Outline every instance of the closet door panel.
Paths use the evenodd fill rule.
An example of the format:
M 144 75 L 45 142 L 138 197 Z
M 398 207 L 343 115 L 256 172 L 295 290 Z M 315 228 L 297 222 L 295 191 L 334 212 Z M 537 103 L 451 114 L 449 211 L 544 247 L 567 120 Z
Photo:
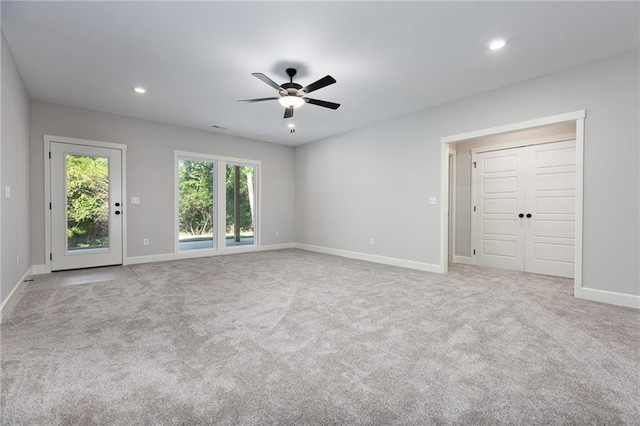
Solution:
M 574 277 L 575 235 L 575 193 L 576 183 L 575 140 L 563 142 L 530 146 L 526 148 L 526 178 L 527 182 L 526 201 L 526 210 L 531 216 L 526 223 L 525 254 L 525 271 L 567 277 Z
M 526 151 L 522 148 L 480 153 L 476 155 L 475 210 L 475 262 L 479 265 L 516 270 L 524 270 L 524 246 L 523 219 L 519 218 L 518 214 L 524 212 L 525 204 L 525 175 L 524 171 Z

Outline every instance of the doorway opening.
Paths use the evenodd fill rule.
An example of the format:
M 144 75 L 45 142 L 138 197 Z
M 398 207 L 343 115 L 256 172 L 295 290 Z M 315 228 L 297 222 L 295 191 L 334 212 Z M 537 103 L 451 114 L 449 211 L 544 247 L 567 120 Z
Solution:
M 575 141 L 575 147 L 570 152 L 573 157 L 575 177 L 574 198 L 571 198 L 571 213 L 575 221 L 571 222 L 573 242 L 571 257 L 574 262 L 571 266 L 574 280 L 574 294 L 578 297 L 582 282 L 582 197 L 584 126 L 585 110 L 569 113 L 450 136 L 442 138 L 442 199 L 452 199 L 451 203 L 442 203 L 441 244 L 441 264 L 445 273 L 449 270 L 447 260 L 457 263 L 477 264 L 473 251 L 476 247 L 477 223 L 473 211 L 474 205 L 473 178 L 474 174 L 473 161 L 479 161 L 476 156 L 484 152 L 499 152 L 520 147 L 541 145 L 561 141 Z M 527 227 L 526 211 L 516 213 L 522 213 L 524 218 L 517 217 L 508 223 L 491 222 L 493 225 Z M 450 177 L 453 173 L 455 177 L 454 183 Z M 455 165 L 455 173 L 450 169 Z M 450 196 L 453 187 L 454 194 Z

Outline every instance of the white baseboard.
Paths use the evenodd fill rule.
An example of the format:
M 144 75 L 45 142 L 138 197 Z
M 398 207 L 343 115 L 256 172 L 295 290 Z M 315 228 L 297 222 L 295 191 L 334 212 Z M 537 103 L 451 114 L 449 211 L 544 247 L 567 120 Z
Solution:
M 364 253 L 324 247 L 312 245 L 295 243 L 295 247 L 299 249 L 350 258 L 360 260 L 412 269 L 429 272 L 443 273 L 443 269 L 441 265 L 430 264 L 426 263 L 394 258 Z
M 149 263 L 176 260 L 175 253 L 166 253 L 168 254 L 163 254 L 140 256 L 134 256 L 126 258 L 123 263 L 124 265 L 135 264 Z
M 292 249 L 296 248 L 296 244 L 294 243 L 284 243 L 280 244 L 276 244 L 261 246 L 255 251 L 264 251 L 275 250 L 288 249 Z
M 176 260 L 226 255 L 274 250 L 287 249 L 295 248 L 295 243 L 285 243 L 283 244 L 265 245 L 257 247 L 253 246 L 239 246 L 226 248 L 222 250 L 195 250 L 176 253 L 171 253 L 143 256 L 126 257 L 124 264 L 134 264 L 149 263 Z
M 22 277 L 5 300 L 4 300 L 0 306 L 0 323 L 12 312 L 24 289 L 25 285 L 25 280 L 27 276 L 32 275 L 32 268 L 29 268 Z
M 470 265 L 474 265 L 473 261 L 472 261 L 471 257 L 467 256 L 461 256 L 455 255 L 453 261 L 453 263 L 466 264 Z
M 588 288 L 581 288 L 576 289 L 575 296 L 577 298 L 593 301 L 615 305 L 640 309 L 640 296 L 603 290 Z

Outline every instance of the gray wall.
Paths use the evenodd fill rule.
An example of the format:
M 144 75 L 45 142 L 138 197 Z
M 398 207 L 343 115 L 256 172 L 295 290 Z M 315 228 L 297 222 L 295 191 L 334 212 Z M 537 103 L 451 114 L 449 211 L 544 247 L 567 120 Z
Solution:
M 509 147 L 521 146 L 525 144 L 533 144 L 545 137 L 546 141 L 561 140 L 560 136 L 575 138 L 575 119 L 573 122 L 556 124 L 533 129 L 529 129 L 510 133 L 479 138 L 455 144 L 456 156 L 455 229 L 455 255 L 459 256 L 470 257 L 472 248 L 471 222 L 472 218 L 472 161 L 471 149 L 484 148 L 492 146 Z
M 583 109 L 588 110 L 585 125 L 583 287 L 640 295 L 638 261 L 640 249 L 638 173 L 639 127 L 639 63 L 638 50 L 504 88 L 296 148 L 296 237 L 300 243 L 354 251 L 435 264 L 439 264 L 440 206 L 428 205 L 428 197 L 440 194 L 440 138 L 446 136 Z M 368 245 L 371 237 L 377 238 L 375 246 Z
M 294 152 L 292 147 L 244 139 L 141 120 L 84 110 L 36 101 L 31 101 L 31 166 L 32 172 L 31 201 L 32 253 L 34 266 L 45 263 L 44 229 L 44 175 L 43 134 L 120 143 L 127 145 L 127 228 L 128 236 L 127 253 L 128 257 L 173 253 L 174 235 L 174 200 L 173 196 L 174 180 L 174 150 L 258 160 L 262 160 L 261 183 L 261 245 L 294 243 Z M 130 196 L 139 196 L 142 202 L 138 205 L 130 205 Z M 142 244 L 144 237 L 150 239 L 147 247 Z M 280 237 L 275 236 L 276 231 L 280 231 Z
M 1 39 L 1 145 L 1 192 L 0 196 L 1 210 L 0 232 L 2 260 L 0 278 L 0 301 L 4 302 L 8 296 L 31 266 L 31 248 L 29 215 L 30 211 L 29 194 L 30 187 L 29 142 L 29 98 L 8 46 L 2 34 Z M 5 185 L 11 188 L 11 198 L 5 199 Z M 19 266 L 16 266 L 16 257 L 19 257 Z
M 428 205 L 428 196 L 439 196 L 440 146 L 423 143 L 430 131 L 427 125 L 413 115 L 296 148 L 296 236 L 299 243 L 392 257 L 407 260 L 437 264 L 439 255 L 439 205 Z M 375 238 L 375 245 L 370 245 L 370 238 Z

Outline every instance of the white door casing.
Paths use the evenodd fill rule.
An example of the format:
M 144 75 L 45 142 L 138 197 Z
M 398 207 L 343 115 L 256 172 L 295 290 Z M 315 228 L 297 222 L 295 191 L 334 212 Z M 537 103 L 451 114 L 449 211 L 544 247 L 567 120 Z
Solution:
M 453 263 L 455 256 L 455 207 L 456 169 L 455 162 L 456 164 L 456 151 L 450 148 L 449 153 L 449 186 L 448 207 L 449 205 L 448 213 L 449 235 L 448 260 L 449 263 Z
M 575 140 L 478 153 L 475 158 L 476 165 L 475 194 L 475 263 L 481 265 L 567 277 L 574 277 L 575 261 L 576 147 Z
M 50 175 L 51 193 L 50 197 L 51 203 L 51 271 L 123 264 L 123 238 L 122 151 L 117 149 L 56 142 L 51 141 L 50 146 L 51 158 Z M 67 156 L 80 156 L 104 158 L 108 160 L 108 182 L 109 186 L 108 205 L 108 247 L 92 248 L 74 250 L 69 248 L 67 234 Z

